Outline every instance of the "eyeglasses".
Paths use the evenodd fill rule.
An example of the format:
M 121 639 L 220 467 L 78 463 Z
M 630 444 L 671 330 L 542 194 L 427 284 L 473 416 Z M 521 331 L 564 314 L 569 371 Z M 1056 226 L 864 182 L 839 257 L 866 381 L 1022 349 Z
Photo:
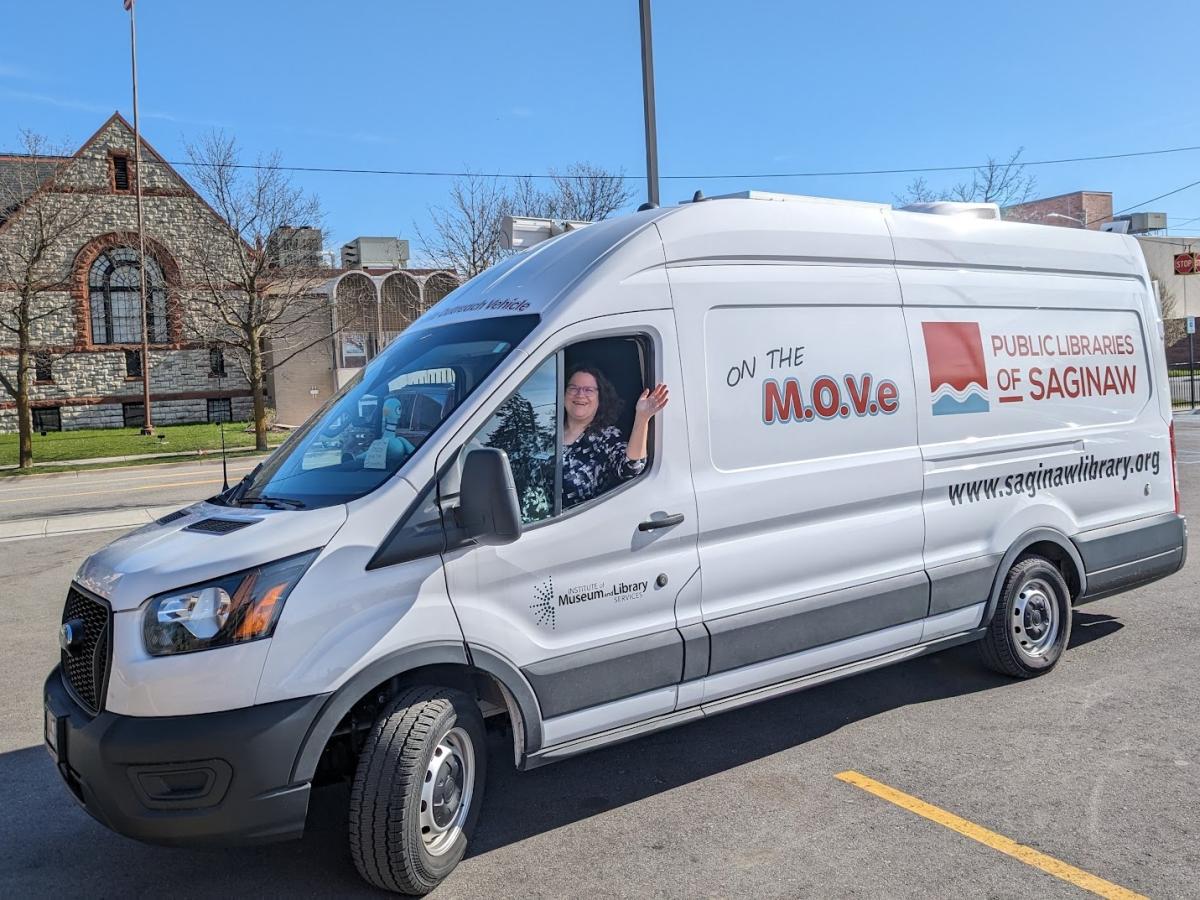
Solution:
M 592 397 L 598 393 L 598 388 L 591 386 L 567 385 L 566 392 L 569 395 L 587 397 Z

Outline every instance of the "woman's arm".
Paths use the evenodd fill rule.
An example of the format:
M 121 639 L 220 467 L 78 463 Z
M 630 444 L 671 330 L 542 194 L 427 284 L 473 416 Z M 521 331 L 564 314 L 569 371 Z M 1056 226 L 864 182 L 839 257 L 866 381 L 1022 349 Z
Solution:
M 665 407 L 669 399 L 669 390 L 665 384 L 657 384 L 653 390 L 645 390 L 636 403 L 634 420 L 626 450 L 627 459 L 631 461 L 640 461 L 646 459 L 649 422 L 652 418 Z

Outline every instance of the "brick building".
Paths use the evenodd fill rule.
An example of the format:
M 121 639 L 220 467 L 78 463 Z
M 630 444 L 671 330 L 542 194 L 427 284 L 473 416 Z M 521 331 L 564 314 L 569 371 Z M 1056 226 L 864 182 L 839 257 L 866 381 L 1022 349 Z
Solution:
M 1070 193 L 1033 200 L 1004 208 L 1002 215 L 1005 220 L 1052 225 L 1062 227 L 1086 228 L 1098 231 L 1103 223 L 1111 221 L 1113 213 L 1112 192 L 1086 191 L 1076 191 Z
M 33 186 L 28 194 L 0 212 L 0 254 L 22 239 L 23 219 L 34 202 L 88 205 L 86 221 L 51 247 L 47 258 L 58 282 L 40 300 L 52 312 L 36 321 L 34 343 L 39 351 L 32 397 L 35 430 L 141 425 L 143 421 L 141 340 L 142 330 L 134 186 L 134 140 L 131 126 L 116 112 L 72 157 L 50 161 L 20 156 L 0 156 L 0 179 Z M 153 419 L 157 425 L 248 418 L 251 412 L 250 388 L 235 364 L 226 365 L 223 352 L 188 340 L 185 330 L 182 304 L 192 250 L 199 239 L 198 217 L 217 215 L 191 186 L 143 139 L 142 174 Z M 0 331 L 0 366 L 15 382 L 16 358 L 9 333 Z M 0 395 L 0 431 L 16 431 L 15 403 L 7 394 Z M 0 283 L 0 310 L 5 305 L 4 291 L 13 292 L 13 285 Z
M 1200 315 L 1200 275 L 1177 275 L 1174 270 L 1174 256 L 1179 253 L 1200 251 L 1200 237 L 1139 234 L 1134 235 L 1140 244 L 1151 279 L 1158 283 L 1166 326 L 1165 345 L 1170 365 L 1186 364 L 1189 359 L 1191 339 L 1185 334 L 1183 317 Z M 1062 227 L 1100 229 L 1104 224 L 1113 220 L 1112 194 L 1108 192 L 1078 191 L 1052 197 L 1038 199 L 1004 208 L 1003 219 Z

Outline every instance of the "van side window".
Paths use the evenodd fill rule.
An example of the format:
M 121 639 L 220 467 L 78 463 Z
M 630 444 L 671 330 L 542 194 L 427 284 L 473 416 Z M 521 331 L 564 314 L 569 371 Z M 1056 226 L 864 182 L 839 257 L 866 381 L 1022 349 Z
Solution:
M 597 498 L 641 474 L 648 465 L 650 452 L 636 461 L 628 458 L 628 443 L 633 429 L 637 400 L 644 388 L 648 363 L 648 338 L 630 336 L 578 342 L 543 362 L 501 406 L 463 450 L 481 447 L 503 449 L 508 455 L 525 525 L 530 525 Z

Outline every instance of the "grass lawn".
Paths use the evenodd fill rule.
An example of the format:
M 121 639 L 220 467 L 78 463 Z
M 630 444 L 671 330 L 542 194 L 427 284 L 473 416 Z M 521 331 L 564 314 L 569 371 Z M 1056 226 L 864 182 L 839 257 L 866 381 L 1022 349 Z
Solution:
M 33 437 L 33 455 L 35 463 L 155 453 L 180 453 L 220 449 L 221 441 L 218 424 L 198 424 L 157 426 L 153 436 L 142 436 L 137 428 L 79 430 L 48 433 L 44 436 L 35 433 Z M 225 424 L 225 444 L 227 448 L 254 448 L 254 436 L 244 421 Z M 0 437 L 0 466 L 18 464 L 18 435 L 3 433 Z M 287 434 L 280 432 L 269 432 L 268 443 L 272 446 L 280 444 Z

